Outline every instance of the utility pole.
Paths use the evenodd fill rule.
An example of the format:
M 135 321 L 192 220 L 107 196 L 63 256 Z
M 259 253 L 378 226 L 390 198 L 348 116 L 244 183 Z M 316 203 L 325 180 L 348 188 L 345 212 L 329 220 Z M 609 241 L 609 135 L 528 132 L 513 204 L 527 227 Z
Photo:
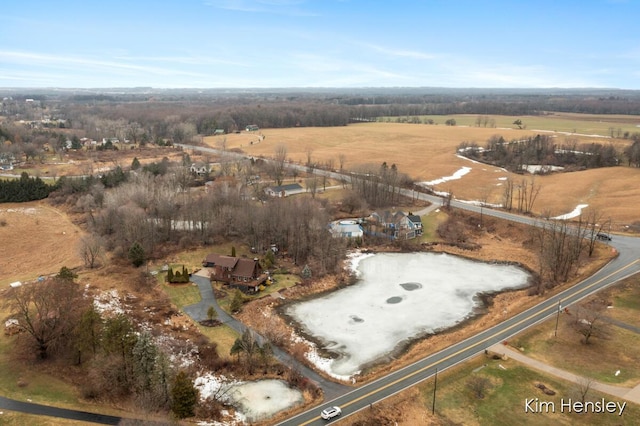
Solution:
M 436 392 L 437 388 L 437 367 L 435 371 L 434 388 L 433 394 L 432 409 L 432 415 L 434 415 L 435 411 Z
M 559 320 L 559 317 L 561 309 L 561 302 L 562 301 L 558 300 L 558 305 L 557 312 L 555 329 L 554 333 L 554 337 L 557 337 L 557 332 Z

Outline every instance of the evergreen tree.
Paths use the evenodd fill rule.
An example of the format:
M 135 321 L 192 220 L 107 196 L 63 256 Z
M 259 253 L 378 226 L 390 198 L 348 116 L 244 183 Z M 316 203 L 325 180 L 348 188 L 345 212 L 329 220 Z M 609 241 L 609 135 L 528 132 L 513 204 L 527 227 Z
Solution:
M 133 368 L 136 385 L 136 389 L 139 394 L 145 394 L 152 391 L 153 380 L 156 367 L 156 362 L 158 350 L 152 340 L 151 335 L 147 332 L 141 333 L 132 349 L 133 361 Z
M 239 312 L 244 302 L 244 298 L 241 291 L 237 289 L 236 289 L 230 304 L 230 308 L 231 312 Z
M 172 412 L 180 419 L 194 416 L 195 408 L 198 396 L 198 391 L 194 386 L 192 382 L 184 371 L 180 371 L 176 376 L 171 390 L 172 400 Z
M 72 270 L 65 266 L 62 266 L 60 270 L 56 276 L 56 277 L 64 280 L 73 281 L 78 277 L 78 275 L 72 271 Z
M 218 314 L 214 306 L 212 305 L 208 307 L 207 313 L 208 320 L 211 321 L 217 318 Z
M 306 264 L 302 270 L 301 273 L 302 278 L 306 280 L 310 279 L 312 275 L 312 272 L 308 264 Z
M 140 169 L 141 165 L 141 164 L 137 157 L 134 157 L 134 158 L 131 165 L 131 170 L 136 170 Z
M 139 267 L 145 262 L 146 258 L 144 249 L 140 243 L 134 242 L 130 248 L 128 254 L 128 258 L 135 267 Z

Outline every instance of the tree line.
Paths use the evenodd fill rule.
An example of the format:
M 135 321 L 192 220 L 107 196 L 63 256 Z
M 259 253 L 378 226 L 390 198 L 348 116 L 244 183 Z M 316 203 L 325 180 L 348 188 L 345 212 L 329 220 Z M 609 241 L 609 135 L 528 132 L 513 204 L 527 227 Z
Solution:
M 38 177 L 31 177 L 24 171 L 19 179 L 14 179 L 0 180 L 0 202 L 25 202 L 39 200 L 47 198 L 50 193 L 56 189 L 56 185 L 50 185 L 46 183 Z
M 488 139 L 485 145 L 481 146 L 474 142 L 463 141 L 457 148 L 457 152 L 461 155 L 474 160 L 505 168 L 513 172 L 524 172 L 527 165 L 555 166 L 573 170 L 615 166 L 620 164 L 620 154 L 612 144 L 605 145 L 598 143 L 579 143 L 577 139 L 568 138 L 562 143 L 557 143 L 554 138 L 540 134 L 516 140 L 508 141 L 498 134 Z

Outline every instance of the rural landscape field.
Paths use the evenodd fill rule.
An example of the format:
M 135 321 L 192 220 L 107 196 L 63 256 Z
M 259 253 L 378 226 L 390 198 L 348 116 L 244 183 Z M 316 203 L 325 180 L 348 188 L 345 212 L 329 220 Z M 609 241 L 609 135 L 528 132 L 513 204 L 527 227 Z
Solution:
M 70 412 L 39 415 L 40 405 L 18 409 L 1 401 L 0 424 L 72 425 L 77 412 L 100 413 L 107 424 L 319 424 L 321 410 L 369 386 L 382 388 L 342 404 L 341 425 L 479 424 L 637 424 L 640 420 L 639 297 L 635 238 L 640 234 L 640 153 L 640 115 L 547 111 L 532 115 L 476 114 L 362 115 L 362 109 L 323 104 L 325 117 L 335 113 L 336 123 L 319 125 L 306 95 L 294 107 L 266 96 L 259 107 L 214 107 L 187 92 L 189 102 L 140 98 L 103 101 L 52 97 L 37 107 L 16 95 L 5 98 L 0 125 L 3 201 L 0 205 L 0 292 L 5 332 L 0 338 L 0 395 L 11 400 L 66 409 Z M 476 343 L 473 355 L 450 365 L 440 361 L 407 376 L 426 377 L 393 392 L 378 384 L 458 344 L 469 341 L 570 292 L 607 267 L 604 290 L 592 291 L 572 303 L 543 308 L 552 313 L 499 343 Z M 465 157 L 461 146 L 487 147 L 500 138 L 510 147 L 542 141 L 563 155 L 569 145 L 581 162 L 540 174 L 527 172 L 525 166 L 556 166 L 558 160 L 547 156 L 545 164 L 522 163 L 518 169 Z M 562 402 L 569 399 L 581 403 L 608 400 L 625 406 L 619 413 L 560 413 Z M 382 219 L 392 216 L 419 221 L 419 231 L 405 234 L 399 223 L 382 226 Z M 591 166 L 592 149 L 615 153 L 615 166 Z M 527 401 L 537 399 L 559 410 L 528 412 Z M 336 226 L 358 227 L 363 233 L 349 238 L 331 231 Z M 440 313 L 429 319 L 419 308 L 434 300 Z M 223 274 L 243 263 L 251 272 L 229 278 Z M 516 284 L 497 285 L 500 274 L 517 277 Z M 37 117 L 45 114 L 58 117 L 55 127 Z M 464 267 L 446 263 L 453 258 L 473 262 Z M 478 291 L 470 278 L 493 284 Z M 328 334 L 310 325 L 311 319 L 330 328 Z M 344 294 L 360 303 L 336 302 Z M 432 261 L 446 265 L 442 270 L 425 266 Z M 298 315 L 311 303 L 313 314 Z M 451 109 L 463 105 L 452 98 Z M 421 323 L 414 331 L 407 324 Z

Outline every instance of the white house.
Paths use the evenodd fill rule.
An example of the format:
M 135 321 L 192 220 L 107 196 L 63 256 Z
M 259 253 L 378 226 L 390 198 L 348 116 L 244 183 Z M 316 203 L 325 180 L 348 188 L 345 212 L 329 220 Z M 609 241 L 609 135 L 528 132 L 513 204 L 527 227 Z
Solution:
M 272 197 L 285 197 L 305 192 L 305 190 L 302 186 L 297 183 L 292 184 L 284 185 L 265 188 L 265 193 Z

